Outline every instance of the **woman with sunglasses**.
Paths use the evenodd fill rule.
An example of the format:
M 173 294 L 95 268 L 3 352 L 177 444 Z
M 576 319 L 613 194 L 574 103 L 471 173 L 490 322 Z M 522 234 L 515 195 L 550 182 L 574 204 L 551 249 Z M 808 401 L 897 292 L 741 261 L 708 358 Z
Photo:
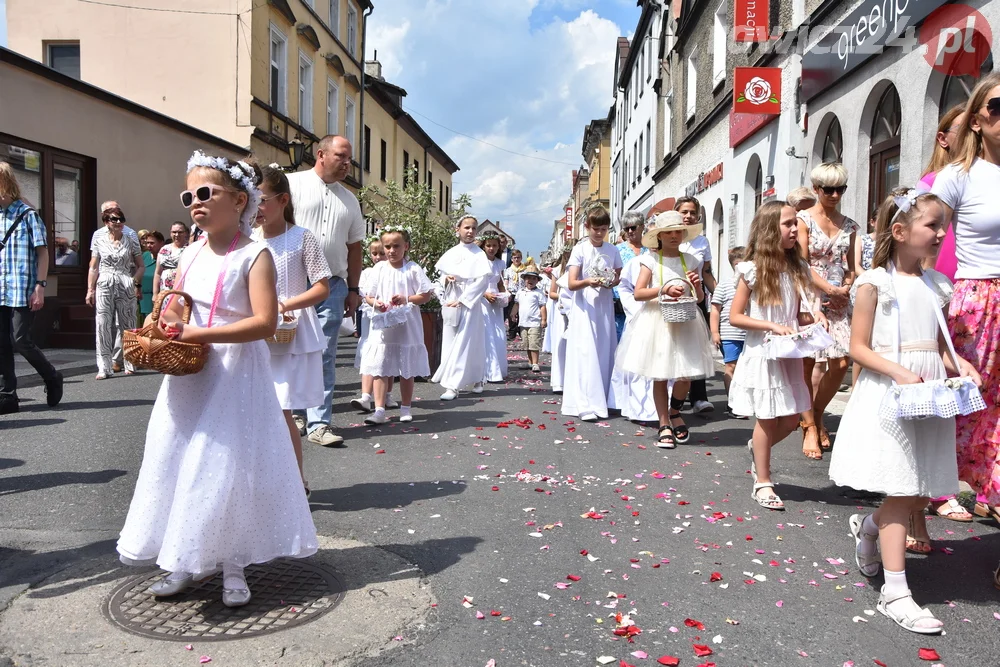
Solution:
M 1000 212 L 995 198 L 1000 189 L 1000 73 L 991 73 L 980 80 L 966 105 L 951 155 L 955 161 L 937 173 L 932 190 L 945 204 L 946 219 L 954 223 L 957 264 L 955 287 L 949 310 L 949 328 L 958 355 L 972 363 L 983 379 L 983 395 L 988 409 L 966 417 L 956 416 L 958 469 L 960 479 L 970 484 L 978 495 L 975 513 L 1000 518 L 1000 368 L 1000 272 Z M 1000 589 L 1000 571 L 994 571 L 994 585 Z
M 136 328 L 137 300 L 141 295 L 141 287 L 145 266 L 137 237 L 123 233 L 125 217 L 120 208 L 116 206 L 105 210 L 101 215 L 108 233 L 97 238 L 92 248 L 92 256 L 88 276 L 88 289 L 85 302 L 96 309 L 96 347 L 98 372 L 95 379 L 102 380 L 113 375 L 112 359 L 116 338 L 122 335 L 125 329 Z M 133 375 L 135 370 L 131 363 L 124 361 L 125 375 Z
M 835 344 L 812 359 L 804 359 L 804 374 L 812 399 L 812 408 L 802 414 L 803 452 L 809 459 L 822 460 L 822 451 L 831 448 L 829 435 L 823 423 L 823 416 L 826 408 L 839 389 L 848 369 L 850 340 L 850 290 L 855 276 L 854 251 L 859 225 L 838 210 L 843 195 L 847 189 L 848 173 L 841 163 L 823 163 L 812 169 L 810 177 L 817 200 L 813 206 L 798 212 L 799 225 L 798 242 L 801 256 L 809 263 L 815 287 L 822 293 L 823 311 L 829 321 L 829 330 Z M 826 369 L 813 374 L 817 363 L 826 365 Z
M 188 245 L 189 235 L 187 226 L 181 222 L 174 222 L 171 226 L 171 242 L 160 249 L 157 260 L 153 283 L 153 298 L 155 299 L 160 291 L 173 289 L 175 282 L 175 273 L 180 261 L 181 254 Z

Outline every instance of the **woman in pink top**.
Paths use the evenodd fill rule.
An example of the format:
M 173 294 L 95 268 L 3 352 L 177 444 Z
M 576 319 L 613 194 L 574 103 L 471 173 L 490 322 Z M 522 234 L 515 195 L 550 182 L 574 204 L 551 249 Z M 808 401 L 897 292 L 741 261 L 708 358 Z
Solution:
M 932 157 L 919 183 L 927 192 L 931 190 L 938 172 L 955 159 L 952 155 L 952 147 L 955 142 L 958 131 L 963 122 L 964 105 L 957 105 L 945 113 L 938 125 Z M 942 243 L 934 268 L 954 281 L 957 264 L 954 227 L 949 227 L 946 237 Z

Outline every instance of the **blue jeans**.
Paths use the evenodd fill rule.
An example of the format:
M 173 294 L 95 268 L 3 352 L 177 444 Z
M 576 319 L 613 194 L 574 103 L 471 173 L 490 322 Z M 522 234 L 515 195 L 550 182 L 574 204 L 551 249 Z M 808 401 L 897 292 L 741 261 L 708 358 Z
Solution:
M 341 278 L 335 277 L 330 280 L 330 293 L 327 299 L 316 306 L 319 321 L 327 341 L 327 347 L 322 353 L 323 366 L 324 396 L 322 405 L 310 408 L 306 411 L 307 419 L 307 429 L 310 433 L 322 425 L 332 425 L 332 402 L 336 376 L 336 356 L 340 329 L 344 314 L 345 302 L 348 291 L 346 282 Z

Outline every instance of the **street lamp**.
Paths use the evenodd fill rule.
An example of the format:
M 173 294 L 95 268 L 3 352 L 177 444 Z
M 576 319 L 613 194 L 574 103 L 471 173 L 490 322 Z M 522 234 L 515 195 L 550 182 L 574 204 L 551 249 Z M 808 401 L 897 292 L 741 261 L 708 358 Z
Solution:
M 314 144 L 311 140 L 308 145 L 303 143 L 297 134 L 292 140 L 288 141 L 288 153 L 290 161 L 290 165 L 285 170 L 289 172 L 293 172 L 297 170 L 302 163 L 305 155 L 306 150 Z

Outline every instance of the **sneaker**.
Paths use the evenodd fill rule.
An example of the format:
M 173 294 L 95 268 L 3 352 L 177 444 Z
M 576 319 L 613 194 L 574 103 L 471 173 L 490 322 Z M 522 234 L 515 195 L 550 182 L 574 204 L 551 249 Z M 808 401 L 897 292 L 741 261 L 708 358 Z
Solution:
M 305 418 L 302 415 L 296 414 L 293 417 L 294 424 L 295 424 L 299 431 L 300 436 L 305 436 L 307 432 L 307 426 Z
M 537 364 L 533 364 L 531 368 L 531 372 L 537 373 L 541 372 L 540 366 Z
M 386 399 L 385 409 L 396 409 L 400 405 L 390 397 L 392 396 L 387 396 Z
M 64 384 L 63 375 L 58 371 L 51 381 L 46 383 L 45 389 L 47 404 L 50 407 L 54 407 L 59 404 L 63 396 L 63 388 Z
M 714 405 L 707 401 L 695 401 L 692 407 L 693 412 L 698 413 L 710 412 L 714 411 Z
M 400 411 L 399 422 L 405 423 L 412 422 L 413 418 L 411 412 L 411 406 L 401 406 Z
M 364 423 L 368 425 L 380 425 L 389 421 L 389 418 L 386 416 L 384 408 L 380 409 L 376 408 L 373 414 L 365 418 Z
M 372 399 L 363 397 L 354 399 L 351 402 L 352 407 L 362 412 L 367 413 L 372 411 Z
M 439 398 L 444 401 L 449 401 L 453 400 L 457 397 L 458 393 L 456 390 L 451 389 L 447 389 Z
M 332 429 L 329 425 L 323 424 L 308 434 L 308 440 L 313 443 L 323 446 L 332 447 L 338 447 L 343 446 L 344 441 L 342 437 L 334 433 Z
M 747 420 L 750 418 L 744 415 L 740 415 L 733 412 L 731 408 L 727 408 L 725 412 L 725 416 L 732 419 L 741 420 Z
M 484 384 L 481 382 L 477 382 L 479 383 L 475 383 L 472 389 L 472 393 L 476 394 L 480 394 L 483 393 L 484 388 Z
M 12 396 L 13 397 L 6 397 L 0 400 L 0 415 L 19 413 L 19 402 L 17 398 Z

